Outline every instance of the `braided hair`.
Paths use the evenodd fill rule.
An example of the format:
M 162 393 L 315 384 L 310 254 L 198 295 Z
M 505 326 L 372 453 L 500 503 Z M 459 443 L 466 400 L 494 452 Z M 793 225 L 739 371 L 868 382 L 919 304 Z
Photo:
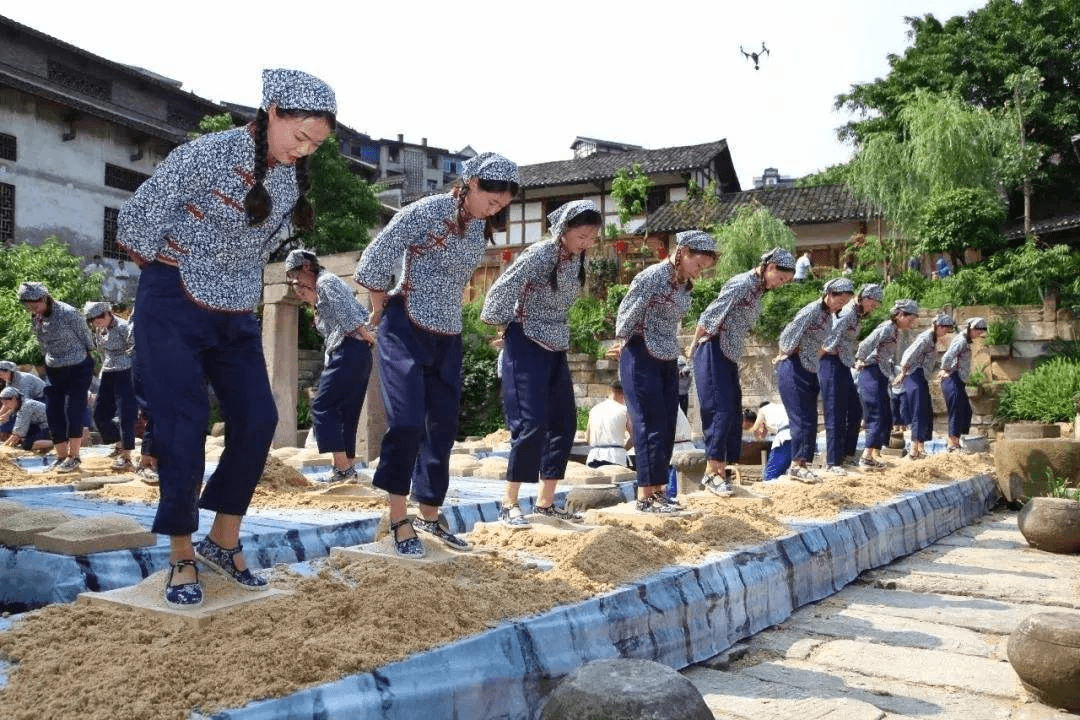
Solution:
M 566 222 L 563 233 L 567 230 L 586 226 L 600 228 L 602 224 L 599 212 L 594 210 L 584 210 Z M 585 250 L 582 250 L 579 255 L 578 279 L 580 287 L 584 287 L 586 281 L 585 258 Z M 557 278 L 559 263 L 558 253 L 548 280 L 553 291 L 558 292 L 558 282 Z M 561 235 L 558 241 L 561 249 Z
M 264 185 L 264 181 L 268 168 L 268 143 L 267 134 L 269 119 L 268 112 L 260 107 L 253 124 L 255 148 L 254 184 L 245 197 L 244 206 L 249 226 L 256 226 L 264 222 L 269 215 L 273 204 L 270 196 Z M 314 210 L 306 195 L 310 187 L 308 157 L 299 158 L 294 165 L 298 190 L 298 198 L 292 213 L 292 223 L 298 230 L 311 230 L 314 226 Z M 333 113 L 325 111 L 311 111 L 300 109 L 287 109 L 275 108 L 274 111 L 277 118 L 295 117 L 299 118 L 320 117 L 326 120 L 331 130 L 336 127 L 336 119 Z
M 465 207 L 465 200 L 469 191 L 469 185 L 460 180 L 455 181 L 452 193 L 457 201 L 457 212 L 456 223 L 448 227 L 450 231 L 459 236 L 464 236 L 468 222 L 473 219 Z M 512 197 L 516 195 L 520 186 L 515 182 L 477 178 L 479 189 L 489 193 L 500 194 L 508 191 Z M 494 244 L 494 229 L 490 216 L 484 220 L 484 227 L 483 232 L 485 240 L 490 244 Z

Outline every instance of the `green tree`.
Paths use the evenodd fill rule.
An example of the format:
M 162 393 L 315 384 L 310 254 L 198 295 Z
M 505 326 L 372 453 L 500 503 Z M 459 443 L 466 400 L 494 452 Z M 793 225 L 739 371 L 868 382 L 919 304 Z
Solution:
M 960 188 L 938 192 L 931 196 L 924 205 L 919 234 L 919 251 L 925 253 L 947 253 L 955 259 L 962 259 L 964 248 L 969 247 L 979 249 L 985 252 L 995 250 L 1003 244 L 1002 226 L 1005 216 L 1005 209 L 999 197 L 977 188 Z
M 101 299 L 102 272 L 86 276 L 80 267 L 81 259 L 71 253 L 67 245 L 55 237 L 49 237 L 39 246 L 17 244 L 0 254 L 0 327 L 5 328 L 0 338 L 0 359 L 7 359 L 20 364 L 39 364 L 44 361 L 40 348 L 30 329 L 30 317 L 18 301 L 16 293 L 19 284 L 24 281 L 39 281 L 48 288 L 52 297 L 80 309 L 86 301 Z
M 197 130 L 189 132 L 187 136 L 190 141 L 202 135 L 231 129 L 234 125 L 232 117 L 228 112 L 217 115 L 207 115 L 202 117 L 197 126 Z
M 810 174 L 796 180 L 795 187 L 813 187 L 844 184 L 848 183 L 849 168 L 849 164 L 845 163 L 831 166 L 819 172 Z
M 1080 188 L 1070 136 L 1078 131 L 1080 108 L 1080 43 L 1080 1 L 1070 0 L 989 0 L 984 7 L 943 22 L 931 15 L 907 18 L 911 43 L 903 54 L 889 56 L 890 73 L 872 82 L 856 84 L 835 99 L 837 108 L 853 112 L 858 118 L 839 129 L 840 137 L 861 144 L 874 133 L 887 132 L 899 139 L 904 134 L 900 114 L 908 96 L 917 89 L 954 94 L 972 106 L 989 109 L 1002 108 L 1015 97 L 1016 85 L 1008 79 L 1031 66 L 1042 80 L 1039 95 L 1031 97 L 1023 119 L 1028 142 L 1046 146 L 1048 156 L 1059 162 L 1045 167 L 1046 175 L 1035 180 L 1035 190 L 1044 194 L 1076 197 Z
M 337 139 L 332 134 L 309 159 L 311 184 L 308 196 L 315 210 L 315 226 L 313 230 L 297 235 L 304 245 L 321 255 L 363 249 L 369 242 L 369 232 L 377 223 L 380 204 L 373 187 L 352 173 L 345 158 L 341 156 Z
M 726 279 L 757 266 L 763 253 L 778 246 L 794 251 L 796 238 L 790 228 L 761 205 L 744 205 L 739 207 L 728 221 L 714 227 L 711 231 L 717 241 L 717 260 L 712 273 L 717 277 Z
M 618 170 L 612 184 L 611 194 L 618 204 L 619 218 L 622 225 L 626 224 L 632 217 L 646 214 L 648 196 L 652 183 L 639 164 L 634 163 L 630 168 L 622 168 Z

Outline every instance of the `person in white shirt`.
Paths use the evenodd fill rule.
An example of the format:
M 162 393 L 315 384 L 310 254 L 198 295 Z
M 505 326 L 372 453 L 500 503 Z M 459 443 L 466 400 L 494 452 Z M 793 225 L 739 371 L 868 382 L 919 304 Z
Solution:
M 611 384 L 610 397 L 590 409 L 585 441 L 591 446 L 586 462 L 589 467 L 598 467 L 610 464 L 628 466 L 627 450 L 633 446 L 632 429 L 628 416 L 621 382 L 616 381 Z
M 794 281 L 804 281 L 810 279 L 810 270 L 812 266 L 811 256 L 809 251 L 805 251 L 797 260 L 795 266 Z
M 763 480 L 767 481 L 775 479 L 786 473 L 791 463 L 791 437 L 787 412 L 782 403 L 763 402 L 759 407 L 753 431 L 756 437 L 763 438 L 769 435 L 773 436 L 773 440 L 766 466 L 763 473 Z

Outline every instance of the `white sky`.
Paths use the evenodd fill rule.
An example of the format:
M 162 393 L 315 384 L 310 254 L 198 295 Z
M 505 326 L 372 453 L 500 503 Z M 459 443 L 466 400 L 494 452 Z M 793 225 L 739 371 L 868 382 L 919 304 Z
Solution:
M 834 130 L 849 119 L 832 109 L 836 94 L 888 73 L 887 54 L 901 54 L 907 45 L 905 15 L 933 14 L 941 21 L 984 5 L 976 0 L 664 0 L 646 3 L 606 0 L 543 0 L 539 2 L 472 0 L 373 0 L 345 3 L 266 0 L 260 2 L 168 3 L 104 0 L 94 3 L 21 3 L 2 12 L 16 21 L 117 62 L 141 66 L 182 82 L 184 88 L 208 99 L 258 105 L 261 68 L 295 66 L 323 78 L 337 90 L 340 121 L 376 137 L 404 137 L 453 150 L 466 146 L 499 152 L 522 164 L 570 158 L 569 144 L 577 134 L 657 148 L 727 139 L 743 189 L 769 165 L 786 175 L 799 176 L 848 159 L 851 149 L 837 142 Z M 757 72 L 738 49 L 759 50 L 763 40 L 770 49 Z

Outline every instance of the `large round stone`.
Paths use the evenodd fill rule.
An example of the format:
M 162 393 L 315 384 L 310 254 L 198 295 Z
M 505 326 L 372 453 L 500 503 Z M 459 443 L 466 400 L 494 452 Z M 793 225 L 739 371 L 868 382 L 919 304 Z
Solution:
M 1007 647 L 1008 659 L 1024 685 L 1041 702 L 1070 710 L 1080 710 L 1080 614 L 1065 612 L 1049 612 L 1030 615 L 1023 620 L 1010 636 Z
M 1032 546 L 1049 552 L 1067 554 L 1080 552 L 1080 501 L 1063 498 L 1035 497 L 1025 504 L 1018 514 L 1018 527 L 1025 538 Z
M 613 659 L 589 662 L 565 678 L 550 696 L 541 713 L 540 720 L 712 720 L 713 716 L 700 693 L 691 682 L 669 667 L 652 661 L 632 659 Z
M 572 487 L 567 494 L 565 506 L 567 510 L 578 513 L 591 509 L 605 508 L 622 503 L 624 498 L 616 485 L 588 485 Z
M 994 460 L 998 486 L 1007 500 L 1013 501 L 1047 494 L 1047 469 L 1055 476 L 1066 478 L 1073 486 L 1080 478 L 1080 441 L 1062 438 L 999 440 L 994 443 Z

